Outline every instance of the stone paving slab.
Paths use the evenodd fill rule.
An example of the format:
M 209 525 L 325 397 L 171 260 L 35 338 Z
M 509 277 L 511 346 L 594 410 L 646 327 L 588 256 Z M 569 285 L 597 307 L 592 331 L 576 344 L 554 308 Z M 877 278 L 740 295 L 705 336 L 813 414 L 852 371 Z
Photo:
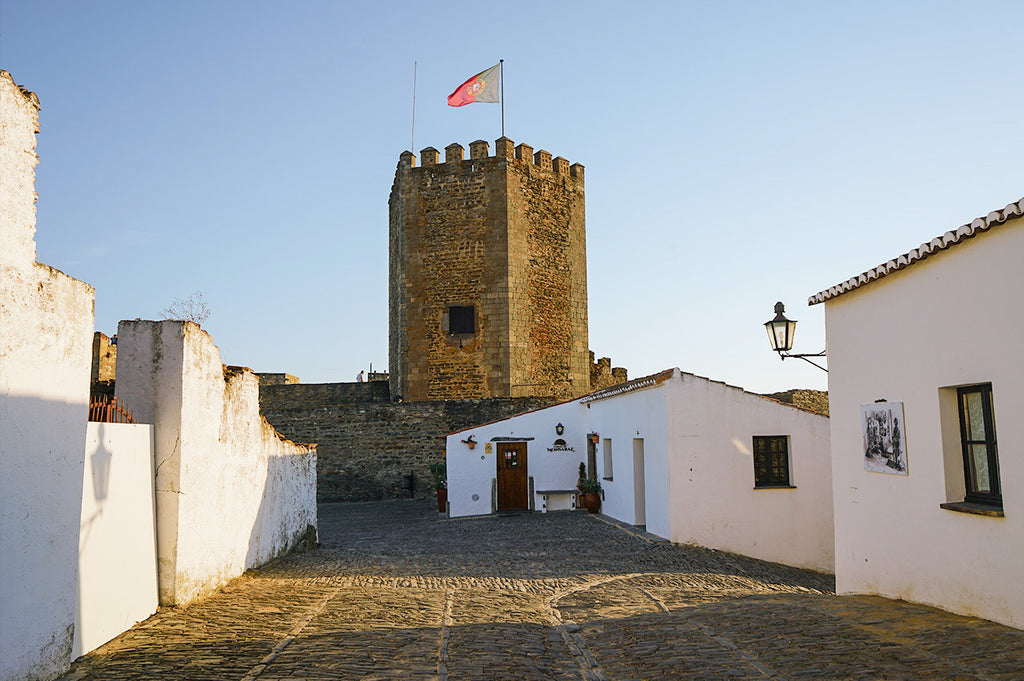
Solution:
M 65 681 L 174 679 L 262 681 L 313 679 L 541 679 L 606 681 L 643 679 L 909 681 L 1024 681 L 1024 631 L 917 605 L 873 597 L 836 597 L 833 577 L 697 547 L 652 542 L 649 538 L 577 511 L 453 520 L 438 519 L 432 500 L 321 505 L 320 549 L 279 559 L 236 580 L 217 593 L 187 607 L 165 609 L 74 664 Z

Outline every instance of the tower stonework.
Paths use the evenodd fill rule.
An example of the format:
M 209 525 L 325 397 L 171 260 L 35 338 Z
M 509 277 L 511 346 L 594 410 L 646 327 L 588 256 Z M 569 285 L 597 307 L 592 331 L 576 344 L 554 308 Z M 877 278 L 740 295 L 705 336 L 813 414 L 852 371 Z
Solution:
M 420 152 L 421 166 L 411 152 L 401 154 L 390 196 L 389 341 L 391 395 L 414 401 L 473 398 L 542 396 L 569 398 L 590 392 L 588 340 L 583 166 L 512 141 L 504 137 L 497 140 L 493 157 L 486 141 L 471 142 L 468 160 L 461 144 L 446 146 L 443 163 L 437 150 L 429 147 Z

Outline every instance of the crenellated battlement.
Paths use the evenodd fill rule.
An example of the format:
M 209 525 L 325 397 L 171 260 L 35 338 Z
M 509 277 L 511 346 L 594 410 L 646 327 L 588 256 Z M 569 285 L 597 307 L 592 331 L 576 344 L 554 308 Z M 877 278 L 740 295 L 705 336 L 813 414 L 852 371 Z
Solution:
M 511 164 L 529 166 L 542 171 L 571 178 L 579 182 L 584 181 L 584 165 L 577 163 L 570 164 L 568 160 L 560 156 L 553 158 L 551 153 L 543 149 L 535 151 L 532 146 L 522 143 L 516 145 L 507 136 L 495 140 L 493 156 L 490 151 L 490 143 L 484 140 L 477 140 L 469 143 L 469 157 L 466 159 L 466 147 L 455 142 L 444 147 L 444 163 L 441 162 L 439 150 L 433 147 L 426 147 L 420 151 L 420 167 L 424 168 L 432 166 L 458 164 L 468 161 L 475 162 L 490 159 L 499 159 Z M 416 155 L 409 151 L 404 151 L 400 156 L 398 168 L 417 168 Z

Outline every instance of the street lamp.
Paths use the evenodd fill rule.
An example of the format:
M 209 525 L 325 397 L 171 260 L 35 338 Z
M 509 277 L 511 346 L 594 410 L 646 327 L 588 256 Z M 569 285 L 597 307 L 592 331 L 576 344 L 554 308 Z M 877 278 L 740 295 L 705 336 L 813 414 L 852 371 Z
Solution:
M 778 352 L 781 361 L 788 357 L 802 359 L 822 370 L 828 372 L 826 368 L 812 361 L 807 357 L 823 357 L 827 355 L 824 350 L 818 353 L 804 353 L 796 354 L 788 352 L 792 349 L 795 332 L 796 321 L 787 319 L 784 315 L 785 307 L 782 302 L 776 302 L 774 309 L 776 316 L 764 324 L 769 337 L 772 350 Z

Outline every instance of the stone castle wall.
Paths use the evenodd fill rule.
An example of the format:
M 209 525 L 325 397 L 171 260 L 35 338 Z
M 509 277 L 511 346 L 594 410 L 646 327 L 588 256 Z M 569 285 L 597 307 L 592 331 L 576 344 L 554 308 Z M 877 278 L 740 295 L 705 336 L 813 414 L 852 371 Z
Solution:
M 590 365 L 590 388 L 591 392 L 629 381 L 627 369 L 620 367 L 611 367 L 611 358 L 605 357 L 596 360 L 593 351 L 589 351 Z
M 561 398 L 585 394 L 590 386 L 587 353 L 586 280 L 583 167 L 522 144 L 515 147 L 507 137 L 496 141 L 496 154 L 490 157 L 488 142 L 472 142 L 468 160 L 461 145 L 448 145 L 443 164 L 436 149 L 422 149 L 420 168 L 411 152 L 401 154 L 390 199 L 389 346 L 392 393 L 408 401 L 540 395 Z M 473 307 L 475 314 L 475 333 L 452 334 L 447 313 L 450 306 Z
M 765 395 L 765 396 L 776 400 L 812 411 L 829 417 L 829 405 L 828 392 L 808 389 L 792 389 L 787 391 Z
M 269 385 L 286 385 L 297 384 L 300 382 L 298 377 L 285 373 L 256 373 L 260 386 Z
M 93 334 L 92 353 L 91 383 L 108 383 L 116 379 L 116 354 L 117 350 L 116 339 L 113 344 L 110 338 L 100 331 Z
M 387 382 L 332 384 L 301 384 L 281 386 L 260 386 L 260 407 L 263 415 L 283 436 L 295 441 L 317 443 L 317 497 L 319 501 L 356 501 L 434 495 L 428 464 L 442 460 L 446 434 L 477 424 L 501 419 L 550 404 L 551 398 L 468 399 L 444 401 L 390 402 Z M 410 473 L 414 478 L 412 491 L 407 486 Z

